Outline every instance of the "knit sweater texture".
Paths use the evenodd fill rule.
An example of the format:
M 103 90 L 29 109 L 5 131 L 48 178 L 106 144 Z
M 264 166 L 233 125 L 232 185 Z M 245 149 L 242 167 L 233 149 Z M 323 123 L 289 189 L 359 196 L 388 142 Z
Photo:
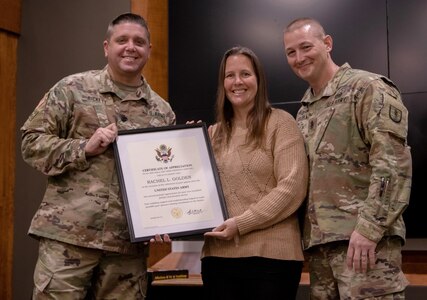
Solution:
M 266 140 L 264 149 L 251 147 L 245 143 L 246 139 L 247 129 L 234 128 L 229 146 L 215 151 L 215 157 L 220 177 L 229 217 L 234 217 L 238 227 L 239 235 L 233 240 L 228 241 L 206 237 L 202 252 L 202 257 L 210 256 L 236 258 L 241 257 L 260 257 L 284 260 L 303 260 L 300 231 L 296 212 L 302 203 L 306 195 L 308 176 L 308 164 L 302 136 L 293 117 L 288 113 L 279 109 L 273 109 L 267 123 L 265 132 Z M 212 130 L 217 130 L 215 125 Z

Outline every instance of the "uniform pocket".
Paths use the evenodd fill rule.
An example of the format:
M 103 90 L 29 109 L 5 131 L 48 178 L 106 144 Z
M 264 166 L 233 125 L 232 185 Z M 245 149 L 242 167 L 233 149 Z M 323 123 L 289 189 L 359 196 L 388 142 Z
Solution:
M 147 295 L 148 283 L 148 276 L 147 272 L 144 272 L 143 276 L 140 278 L 139 282 L 139 286 L 140 292 L 142 296 L 142 300 L 146 299 Z
M 402 272 L 401 266 L 402 262 L 401 249 L 401 240 L 397 237 L 384 237 L 379 243 L 376 250 L 377 254 L 375 266 L 367 273 L 367 277 L 363 287 L 360 288 L 366 292 L 364 296 L 359 299 L 363 299 L 368 296 L 371 297 L 377 297 L 383 295 L 395 293 L 403 291 L 409 283 Z
M 323 114 L 319 115 L 318 119 L 312 120 L 309 123 L 309 131 L 312 127 L 315 132 L 315 149 L 316 153 L 326 152 L 327 153 L 331 151 L 331 149 L 327 149 L 327 145 L 331 142 L 329 139 L 331 134 L 328 133 L 334 130 L 329 126 L 332 118 L 335 112 L 335 108 L 331 107 Z M 335 132 L 331 135 L 335 136 Z M 317 124 L 312 124 L 313 121 Z
M 53 272 L 50 271 L 39 259 L 37 262 L 34 274 L 34 283 L 36 288 L 41 292 L 45 291 L 46 289 L 49 285 L 53 277 Z
M 76 138 L 90 138 L 101 125 L 101 123 L 98 119 L 98 115 L 94 106 L 90 105 L 75 104 L 74 108 L 72 130 Z

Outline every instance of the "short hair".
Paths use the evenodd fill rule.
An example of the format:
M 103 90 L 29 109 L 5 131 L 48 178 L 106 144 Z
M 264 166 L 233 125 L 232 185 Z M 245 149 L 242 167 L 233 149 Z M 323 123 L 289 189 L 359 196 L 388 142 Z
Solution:
M 313 34 L 319 38 L 323 38 L 326 34 L 324 29 L 320 22 L 313 18 L 307 17 L 301 17 L 303 18 L 298 18 L 289 23 L 286 27 L 284 31 L 284 33 L 292 32 L 303 27 L 307 25 L 313 25 L 316 29 Z
M 147 22 L 146 21 L 142 16 L 136 14 L 130 13 L 125 13 L 118 16 L 111 21 L 108 26 L 106 34 L 106 40 L 110 40 L 114 27 L 119 24 L 126 23 L 133 23 L 138 24 L 142 27 L 146 29 L 148 41 L 150 41 L 150 33 Z

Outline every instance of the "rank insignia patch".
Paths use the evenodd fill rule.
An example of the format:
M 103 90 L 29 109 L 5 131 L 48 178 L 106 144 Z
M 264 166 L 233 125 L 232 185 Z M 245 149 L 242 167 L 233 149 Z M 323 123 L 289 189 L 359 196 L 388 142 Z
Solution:
M 402 118 L 402 112 L 401 110 L 397 108 L 392 105 L 390 105 L 389 115 L 391 120 L 395 122 L 396 123 L 400 123 Z

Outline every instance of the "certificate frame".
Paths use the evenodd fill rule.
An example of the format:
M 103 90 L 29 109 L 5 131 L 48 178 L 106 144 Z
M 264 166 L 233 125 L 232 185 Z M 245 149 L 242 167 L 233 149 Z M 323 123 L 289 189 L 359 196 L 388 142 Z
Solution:
M 169 234 L 170 238 L 180 239 L 193 238 L 211 230 L 225 221 L 228 217 L 222 189 L 209 137 L 205 123 L 199 123 L 126 130 L 119 131 L 113 146 L 119 183 L 129 230 L 131 242 L 137 242 L 148 241 L 157 234 Z

